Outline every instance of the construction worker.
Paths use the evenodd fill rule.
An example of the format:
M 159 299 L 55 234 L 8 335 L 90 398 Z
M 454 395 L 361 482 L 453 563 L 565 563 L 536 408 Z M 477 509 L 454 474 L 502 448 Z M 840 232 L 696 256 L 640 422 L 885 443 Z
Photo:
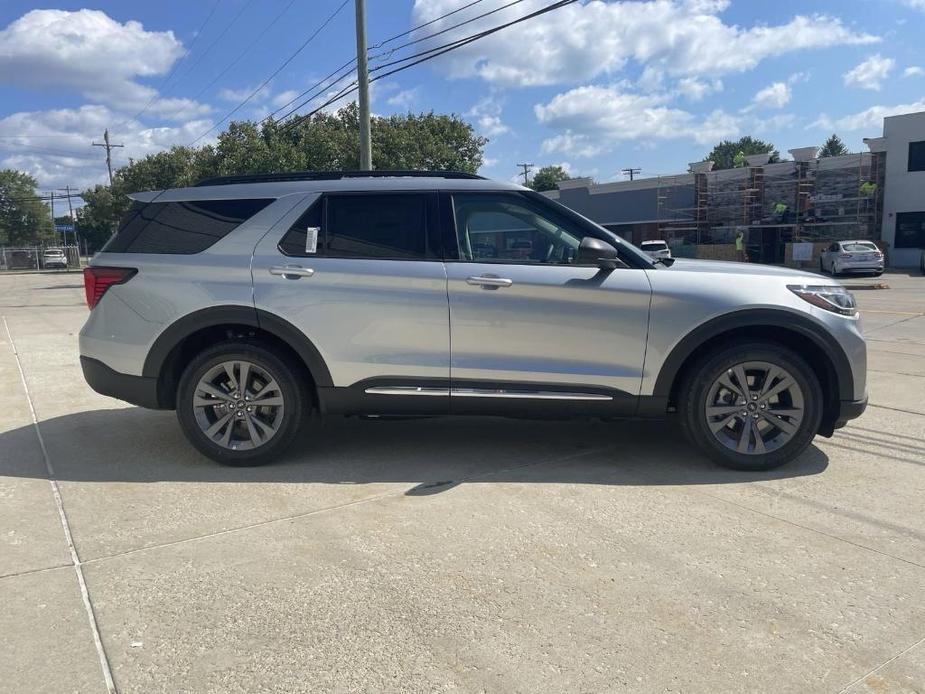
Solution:
M 735 237 L 736 257 L 737 262 L 746 262 L 744 232 L 740 229 Z

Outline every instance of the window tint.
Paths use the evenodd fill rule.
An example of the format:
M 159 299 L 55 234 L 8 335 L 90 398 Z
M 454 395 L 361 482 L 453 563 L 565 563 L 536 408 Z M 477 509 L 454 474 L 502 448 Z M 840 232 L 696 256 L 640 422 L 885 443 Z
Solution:
M 908 164 L 908 171 L 925 171 L 925 141 L 918 141 L 909 143 Z
M 304 212 L 283 237 L 278 246 L 283 254 L 291 256 L 302 256 L 309 255 L 306 245 L 308 228 L 319 229 L 322 225 L 322 201 L 320 198 Z M 320 234 L 316 239 L 316 253 L 321 254 L 322 238 Z
M 925 248 L 925 211 L 913 212 L 898 213 L 896 216 L 896 229 L 894 246 L 897 248 Z
M 116 235 L 103 248 L 103 252 L 132 253 L 189 254 L 201 252 L 215 243 L 245 221 L 272 203 L 271 199 L 245 199 L 241 200 L 219 200 L 154 203 L 134 203 Z
M 517 194 L 459 194 L 452 196 L 461 258 L 470 261 L 509 263 L 513 262 L 563 264 L 573 262 L 577 254 L 582 235 L 552 212 Z
M 325 250 L 326 255 L 336 257 L 409 259 L 436 258 L 435 249 L 429 248 L 427 229 L 428 196 L 421 194 L 364 194 L 360 195 L 332 195 L 327 197 L 326 221 L 324 226 Z

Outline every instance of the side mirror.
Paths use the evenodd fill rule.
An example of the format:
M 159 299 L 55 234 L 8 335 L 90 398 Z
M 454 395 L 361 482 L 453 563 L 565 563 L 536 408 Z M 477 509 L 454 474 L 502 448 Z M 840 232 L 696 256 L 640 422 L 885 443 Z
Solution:
M 581 242 L 578 251 L 577 264 L 586 265 L 595 265 L 600 268 L 606 270 L 612 270 L 626 265 L 619 259 L 617 249 L 609 243 L 593 237 L 584 237 Z

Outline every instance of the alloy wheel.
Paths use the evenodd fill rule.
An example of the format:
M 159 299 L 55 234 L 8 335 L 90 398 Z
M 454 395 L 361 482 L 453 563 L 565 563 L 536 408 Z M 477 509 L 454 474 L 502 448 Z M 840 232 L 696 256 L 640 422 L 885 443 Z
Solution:
M 276 435 L 282 424 L 285 404 L 282 392 L 275 378 L 264 368 L 252 362 L 241 360 L 221 362 L 209 368 L 199 380 L 194 391 L 192 405 L 196 421 L 205 436 L 214 443 L 230 450 L 249 450 L 264 445 Z
M 730 450 L 747 455 L 761 455 L 777 450 L 789 442 L 799 431 L 805 412 L 803 391 L 792 373 L 779 365 L 763 361 L 749 361 L 735 365 L 720 374 L 708 390 L 704 412 L 708 427 L 717 441 Z

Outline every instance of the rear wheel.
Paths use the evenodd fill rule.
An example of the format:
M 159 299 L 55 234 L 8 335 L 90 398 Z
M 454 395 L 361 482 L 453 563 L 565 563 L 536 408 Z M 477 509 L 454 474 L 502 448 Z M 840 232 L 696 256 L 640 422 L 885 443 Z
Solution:
M 189 441 L 207 457 L 226 465 L 245 466 L 265 464 L 282 454 L 298 433 L 307 399 L 298 378 L 299 371 L 287 357 L 261 345 L 245 342 L 233 341 L 220 344 L 204 351 L 191 362 L 180 379 L 177 402 L 177 413 L 180 424 Z
M 765 470 L 780 466 L 796 457 L 808 447 L 818 430 L 822 415 L 822 389 L 813 371 L 799 355 L 784 347 L 769 343 L 751 343 L 729 348 L 706 358 L 692 368 L 690 376 L 682 387 L 678 406 L 685 434 L 711 458 L 724 466 L 741 470 Z

